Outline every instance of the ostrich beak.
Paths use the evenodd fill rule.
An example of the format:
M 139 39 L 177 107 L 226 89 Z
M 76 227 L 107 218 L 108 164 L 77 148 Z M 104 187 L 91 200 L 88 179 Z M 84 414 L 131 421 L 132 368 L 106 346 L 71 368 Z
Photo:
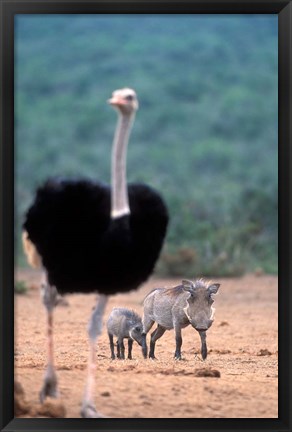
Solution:
M 123 99 L 117 97 L 113 97 L 107 100 L 107 101 L 110 105 L 117 106 L 125 105 L 126 103 L 127 102 Z

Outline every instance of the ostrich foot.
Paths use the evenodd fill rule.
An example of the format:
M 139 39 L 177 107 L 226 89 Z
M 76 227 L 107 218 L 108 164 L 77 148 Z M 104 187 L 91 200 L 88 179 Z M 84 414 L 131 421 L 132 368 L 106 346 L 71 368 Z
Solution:
M 39 394 L 40 400 L 42 404 L 46 398 L 47 397 L 58 398 L 59 395 L 57 381 L 57 376 L 54 370 L 50 367 L 48 367 L 45 374 L 44 381 L 42 388 Z
M 89 402 L 84 402 L 82 405 L 82 407 L 80 413 L 81 417 L 86 418 L 108 418 L 107 416 L 103 415 L 97 411 L 93 403 Z

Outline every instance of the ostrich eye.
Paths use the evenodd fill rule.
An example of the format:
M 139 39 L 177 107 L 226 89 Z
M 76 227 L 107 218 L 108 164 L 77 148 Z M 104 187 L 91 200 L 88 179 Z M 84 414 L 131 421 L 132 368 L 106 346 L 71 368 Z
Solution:
M 136 327 L 135 329 L 138 333 L 139 332 L 141 331 L 140 327 Z
M 131 101 L 134 99 L 133 95 L 127 95 L 125 98 L 126 100 Z

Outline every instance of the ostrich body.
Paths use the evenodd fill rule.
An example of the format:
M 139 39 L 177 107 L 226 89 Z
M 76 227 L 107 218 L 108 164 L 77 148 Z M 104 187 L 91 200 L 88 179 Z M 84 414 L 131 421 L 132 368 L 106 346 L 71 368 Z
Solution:
M 141 184 L 126 184 L 126 153 L 129 136 L 138 105 L 136 94 L 132 89 L 125 88 L 114 92 L 109 102 L 118 112 L 118 120 L 112 150 L 112 173 L 111 186 L 85 179 L 71 180 L 59 178 L 49 180 L 37 190 L 34 202 L 27 212 L 23 227 L 23 245 L 29 262 L 32 266 L 44 268 L 45 277 L 42 290 L 44 303 L 48 314 L 48 363 L 43 387 L 40 394 L 41 400 L 48 396 L 57 397 L 57 379 L 54 367 L 52 331 L 53 319 L 53 310 L 56 303 L 56 294 L 99 292 L 99 300 L 90 320 L 88 329 L 90 346 L 87 383 L 81 413 L 82 417 L 98 417 L 102 416 L 95 410 L 94 396 L 95 345 L 101 330 L 103 313 L 107 302 L 107 297 L 118 292 L 125 292 L 135 289 L 151 275 L 163 244 L 168 222 L 168 213 L 165 205 L 159 194 L 147 185 Z
M 47 272 L 49 285 L 54 285 L 60 294 L 79 292 L 86 293 L 94 291 L 108 295 L 131 290 L 136 288 L 147 279 L 153 269 L 162 245 L 166 224 L 166 217 L 165 208 L 159 196 L 147 186 L 140 184 L 129 185 L 128 190 L 131 213 L 115 218 L 110 218 L 110 188 L 102 185 L 84 180 L 75 181 L 63 180 L 50 180 L 37 191 L 36 201 L 28 212 L 24 227 L 42 259 L 43 265 Z

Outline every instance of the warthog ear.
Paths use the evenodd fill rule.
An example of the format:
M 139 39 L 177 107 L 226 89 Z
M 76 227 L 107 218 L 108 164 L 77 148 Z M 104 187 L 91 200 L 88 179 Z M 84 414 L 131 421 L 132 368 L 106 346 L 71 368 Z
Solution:
M 193 285 L 192 281 L 188 280 L 182 280 L 183 289 L 186 291 L 190 292 L 193 291 L 194 286 Z
M 220 284 L 219 283 L 215 283 L 215 284 L 210 285 L 208 288 L 209 293 L 212 294 L 216 294 L 220 286 Z

